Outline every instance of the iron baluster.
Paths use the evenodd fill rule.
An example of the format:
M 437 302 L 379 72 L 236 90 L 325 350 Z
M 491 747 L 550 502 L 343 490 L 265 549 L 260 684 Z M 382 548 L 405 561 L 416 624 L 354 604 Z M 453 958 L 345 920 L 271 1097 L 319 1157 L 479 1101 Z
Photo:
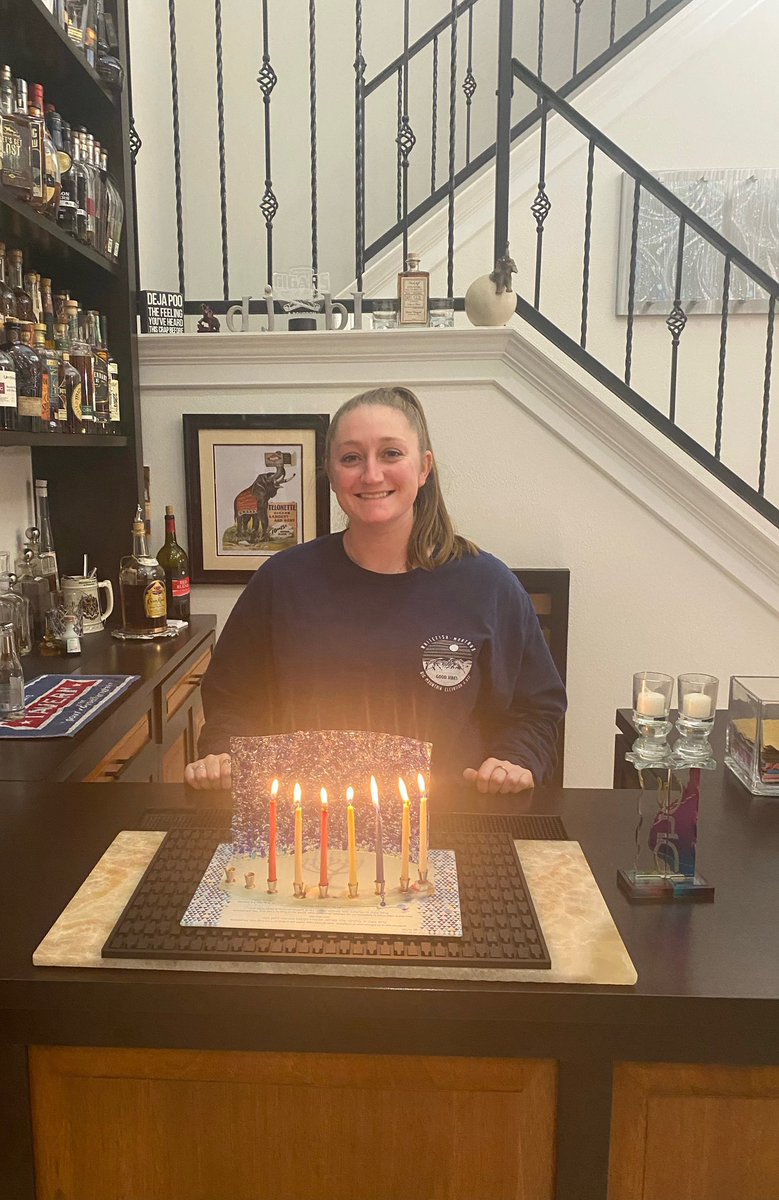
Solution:
M 223 292 L 224 301 L 229 301 L 229 281 L 226 173 L 225 156 L 223 63 L 222 42 L 221 0 L 215 0 L 216 78 L 217 82 L 218 130 L 220 189 Z
M 472 69 L 473 19 L 473 5 L 468 9 L 468 41 L 467 52 L 468 56 L 466 73 L 462 87 L 466 98 L 466 165 L 470 163 L 471 145 L 471 110 L 472 100 L 477 88 L 477 84 Z
M 580 343 L 583 349 L 586 346 L 588 315 L 588 302 L 590 271 L 590 260 L 594 166 L 595 144 L 590 140 L 588 155 L 584 243 L 582 297 L 581 328 Z
M 538 38 L 537 57 L 537 74 L 539 79 L 543 78 L 544 37 L 545 29 L 545 0 L 539 0 Z M 537 93 L 536 98 L 537 107 L 541 105 L 541 97 Z
M 545 186 L 545 171 L 547 136 L 548 106 L 545 100 L 542 105 L 539 166 L 539 177 L 538 192 L 530 208 L 536 221 L 537 232 L 534 301 L 534 306 L 539 309 L 540 303 L 540 296 L 542 261 L 543 239 L 545 221 L 551 209 L 551 203 L 546 193 Z
M 438 72 L 439 68 L 438 57 L 438 34 L 433 39 L 432 99 L 431 153 L 431 194 L 436 190 L 437 143 L 438 107 Z
M 447 231 L 447 296 L 454 297 L 454 285 L 453 281 L 454 269 L 454 219 L 456 123 L 457 24 L 458 14 L 456 0 L 452 0 L 451 7 L 450 82 L 449 107 L 449 157 Z
M 580 33 L 580 21 L 581 11 L 584 0 L 573 0 L 575 13 L 574 24 L 574 38 L 573 57 L 572 76 L 577 75 L 578 65 L 579 39 Z
M 315 0 L 309 0 L 309 104 L 311 177 L 311 230 L 312 282 L 314 293 L 318 292 L 318 195 L 317 162 L 316 61 L 316 23 Z
M 722 310 L 719 357 L 717 400 L 714 455 L 716 459 L 720 459 L 721 449 L 724 404 L 724 392 L 726 357 L 727 330 L 729 310 L 729 300 L 731 265 L 730 257 L 726 255 L 724 263 Z
M 609 44 L 610 48 L 614 44 L 616 33 L 616 20 L 617 0 L 611 0 L 610 21 Z
M 758 490 L 760 497 L 764 496 L 768 438 L 768 429 L 774 332 L 776 308 L 776 296 L 772 293 L 769 302 L 763 400 L 761 430 L 761 439 Z
M 675 287 L 675 296 L 671 312 L 666 320 L 666 324 L 672 337 L 671 380 L 670 384 L 669 419 L 675 421 L 676 396 L 678 365 L 678 352 L 681 335 L 687 323 L 687 317 L 681 304 L 685 230 L 685 222 L 682 217 L 679 226 Z
M 408 249 L 408 178 L 409 156 L 416 142 L 416 138 L 411 127 L 408 114 L 409 84 L 408 54 L 409 38 L 409 8 L 410 0 L 405 0 L 404 7 L 404 62 L 402 70 L 403 87 L 402 92 L 402 112 L 398 132 L 398 146 L 401 160 L 402 182 L 402 211 L 403 233 L 402 241 L 403 269 L 407 269 Z
M 265 174 L 264 191 L 260 205 L 260 209 L 265 220 L 266 228 L 266 272 L 268 285 L 272 285 L 273 269 L 273 221 L 278 209 L 278 202 L 272 188 L 271 145 L 271 129 L 270 112 L 271 94 L 277 82 L 277 76 L 271 65 L 269 51 L 268 0 L 263 0 L 262 7 L 263 35 L 263 47 L 262 64 L 257 80 L 263 97 L 264 117 L 264 146 Z
M 498 97 L 495 158 L 495 204 L 493 261 L 495 262 L 506 253 L 506 247 L 509 241 L 508 228 L 510 177 L 511 121 L 511 105 L 513 88 L 512 65 L 513 18 L 513 0 L 500 0 L 499 21 L 497 93 Z
M 131 113 L 129 123 L 128 139 L 132 164 L 134 168 L 137 163 L 137 159 L 143 143 L 135 124 L 134 118 Z
M 365 134 L 364 80 L 366 63 L 362 53 L 362 0 L 356 0 L 355 21 L 355 59 L 354 63 L 355 77 L 355 272 L 358 291 L 362 291 L 365 235 L 364 224 L 365 185 L 364 172 Z
M 401 65 L 397 73 L 397 125 L 396 148 L 396 212 L 397 222 L 400 226 L 402 220 L 402 161 L 400 141 L 400 133 L 403 111 L 403 82 Z
M 169 33 L 171 68 L 171 82 L 174 160 L 177 246 L 179 290 L 183 295 L 185 288 L 185 279 L 183 233 L 183 216 L 182 193 L 180 124 L 177 63 L 175 0 L 168 0 L 169 16 Z
M 637 247 L 641 184 L 637 178 L 634 183 L 634 190 L 631 233 L 631 243 L 628 290 L 628 304 L 625 365 L 625 383 L 629 386 L 631 377 L 635 294 Z
M 649 17 L 651 13 L 651 0 L 646 0 L 645 15 L 647 17 Z

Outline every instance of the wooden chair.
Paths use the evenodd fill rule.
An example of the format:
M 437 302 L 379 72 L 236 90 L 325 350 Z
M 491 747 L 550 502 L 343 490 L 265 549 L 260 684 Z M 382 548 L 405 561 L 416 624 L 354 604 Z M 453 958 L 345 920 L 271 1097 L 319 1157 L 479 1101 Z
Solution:
M 566 682 L 567 660 L 570 571 L 562 568 L 520 568 L 511 570 L 529 594 L 556 667 L 564 683 Z M 562 787 L 564 759 L 564 735 L 565 725 L 564 720 L 559 727 L 558 742 L 558 760 L 556 769 L 549 783 Z

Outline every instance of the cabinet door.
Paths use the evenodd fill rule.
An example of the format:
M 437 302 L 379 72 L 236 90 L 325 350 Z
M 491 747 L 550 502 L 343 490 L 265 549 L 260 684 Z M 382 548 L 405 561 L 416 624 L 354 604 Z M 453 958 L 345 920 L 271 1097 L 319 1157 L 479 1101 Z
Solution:
M 83 779 L 87 782 L 111 783 L 121 781 L 153 781 L 156 777 L 156 748 L 153 737 L 152 711 L 148 710 L 143 716 Z

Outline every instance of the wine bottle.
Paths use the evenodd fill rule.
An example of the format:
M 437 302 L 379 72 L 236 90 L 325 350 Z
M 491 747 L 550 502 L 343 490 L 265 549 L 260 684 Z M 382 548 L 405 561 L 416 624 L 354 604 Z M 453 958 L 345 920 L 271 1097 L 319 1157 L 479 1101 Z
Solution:
M 190 614 L 190 579 L 188 555 L 177 541 L 176 535 L 175 514 L 172 506 L 166 506 L 165 515 L 165 541 L 157 555 L 157 560 L 164 571 L 168 618 L 179 620 L 188 621 Z

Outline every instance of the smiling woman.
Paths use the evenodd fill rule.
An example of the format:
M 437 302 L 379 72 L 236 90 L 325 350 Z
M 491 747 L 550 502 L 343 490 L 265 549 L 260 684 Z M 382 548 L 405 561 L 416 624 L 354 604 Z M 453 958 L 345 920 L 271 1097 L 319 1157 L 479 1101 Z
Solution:
M 439 808 L 452 803 L 462 788 L 502 794 L 520 792 L 547 778 L 555 765 L 556 728 L 565 710 L 565 694 L 528 597 L 508 567 L 454 531 L 442 495 L 425 415 L 414 392 L 397 387 L 376 389 L 354 397 L 339 409 L 329 427 L 325 449 L 326 470 L 338 501 L 348 519 L 347 530 L 282 552 L 255 574 L 226 624 L 202 688 L 206 720 L 200 743 L 201 758 L 187 767 L 186 780 L 196 788 L 230 786 L 229 738 L 327 728 L 400 734 L 433 744 L 431 799 Z

